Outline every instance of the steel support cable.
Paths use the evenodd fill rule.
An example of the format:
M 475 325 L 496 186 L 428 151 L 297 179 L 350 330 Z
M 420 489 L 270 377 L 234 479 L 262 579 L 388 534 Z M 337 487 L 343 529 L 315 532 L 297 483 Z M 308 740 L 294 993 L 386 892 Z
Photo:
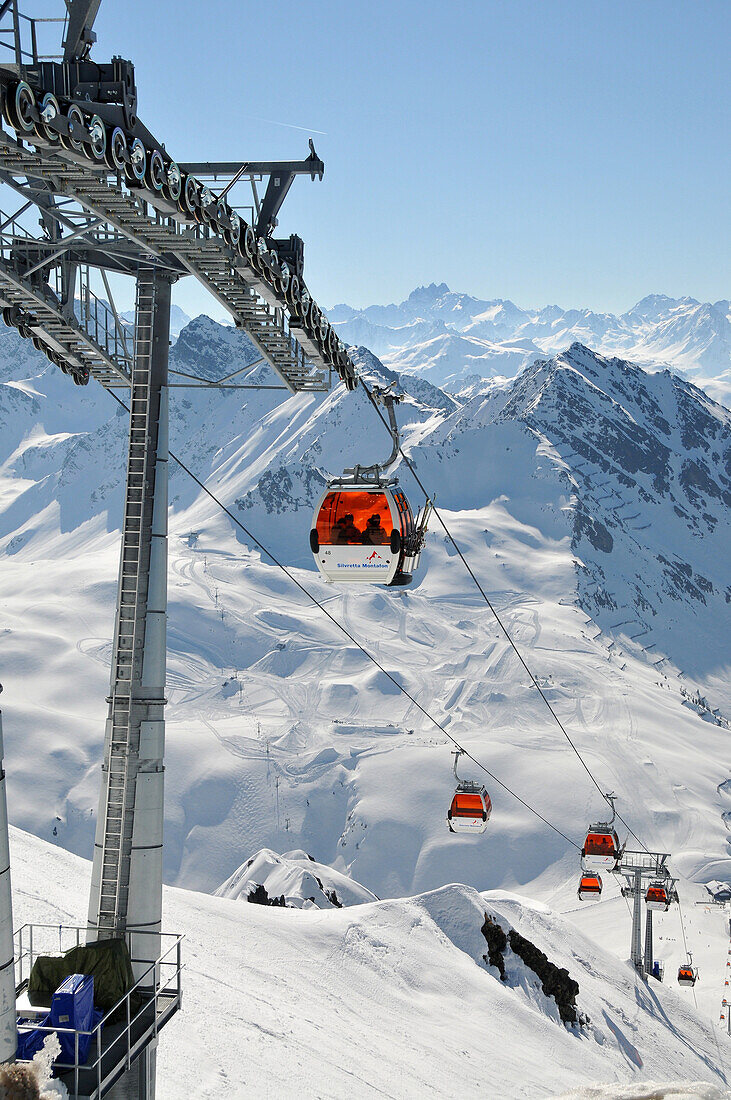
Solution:
M 647 847 L 631 828 L 625 819 L 617 812 L 591 771 L 531 670 L 518 649 L 495 607 L 480 583 L 450 531 L 436 506 L 432 505 L 434 514 L 492 614 L 496 622 L 529 678 L 531 682 L 540 695 L 559 728 L 602 798 L 612 809 L 616 817 L 625 827 L 630 835 L 648 852 Z M 417 484 L 428 502 L 430 497 L 423 483 L 419 477 L 412 463 L 405 453 L 399 441 L 398 451 Z M 360 382 L 370 402 L 384 426 L 390 433 L 390 429 L 383 416 L 374 397 L 361 376 Z
M 311 602 L 382 672 L 396 688 L 412 702 L 422 714 L 438 728 L 453 745 L 457 748 L 494 782 L 515 799 L 525 808 L 576 849 L 580 850 L 581 846 L 571 839 L 537 810 L 503 782 L 454 738 L 430 712 L 426 710 L 394 676 L 386 670 L 374 656 L 358 642 L 342 623 L 338 621 L 271 551 L 264 546 L 253 534 L 193 472 L 178 456 L 169 450 L 169 456 L 249 538 L 255 543 Z M 119 405 L 129 412 L 128 406 L 113 391 L 109 390 L 110 394 Z
M 617 819 L 624 825 L 628 832 L 646 852 L 650 852 L 647 845 L 638 837 L 622 815 L 618 813 L 589 768 L 531 670 L 522 656 L 496 609 L 490 600 L 460 549 L 437 508 L 433 505 L 433 511 L 446 535 L 483 598 L 499 627 L 540 696 L 592 782 L 605 801 L 612 809 Z M 428 502 L 430 498 L 411 461 L 405 453 L 399 439 L 398 451 L 420 489 Z M 387 431 L 391 432 L 372 393 L 361 376 L 359 380 L 369 400 Z M 684 922 L 678 895 L 678 905 L 684 945 L 687 954 Z

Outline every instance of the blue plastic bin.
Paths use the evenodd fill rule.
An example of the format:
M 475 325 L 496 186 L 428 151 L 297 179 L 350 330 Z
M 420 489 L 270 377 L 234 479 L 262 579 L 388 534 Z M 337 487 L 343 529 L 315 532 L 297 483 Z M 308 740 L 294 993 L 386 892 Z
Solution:
M 52 998 L 50 1017 L 50 1026 L 58 1028 L 70 1028 L 76 1031 L 90 1031 L 95 1024 L 93 1003 L 94 993 L 94 980 L 92 975 L 73 974 L 69 976 L 58 988 Z M 59 1031 L 58 1036 L 62 1049 L 58 1061 L 73 1064 L 75 1060 L 75 1035 Z M 79 1062 L 84 1063 L 88 1058 L 91 1035 L 78 1035 L 78 1048 Z

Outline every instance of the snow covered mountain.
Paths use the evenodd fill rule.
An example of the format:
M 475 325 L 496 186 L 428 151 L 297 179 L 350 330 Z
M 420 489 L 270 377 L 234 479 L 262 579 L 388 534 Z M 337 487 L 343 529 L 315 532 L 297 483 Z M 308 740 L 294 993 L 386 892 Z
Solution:
M 374 894 L 348 876 L 316 861 L 304 851 L 292 851 L 281 855 L 264 848 L 240 867 L 215 891 L 216 896 L 257 902 L 263 904 L 283 905 L 290 908 L 305 908 L 309 906 L 326 909 L 365 903 L 378 900 Z
M 549 306 L 536 310 L 523 310 L 507 300 L 483 301 L 462 293 L 453 293 L 444 283 L 415 289 L 401 304 L 357 309 L 338 304 L 328 313 L 346 342 L 366 345 L 392 369 L 422 374 L 438 385 L 460 386 L 474 374 L 484 377 L 515 375 L 538 356 L 556 354 L 577 340 L 607 355 L 629 359 L 650 370 L 669 366 L 691 378 L 707 380 L 712 396 L 723 399 L 731 393 L 731 308 L 727 299 L 705 304 L 690 298 L 673 299 L 663 295 L 649 295 L 622 316 Z
M 183 933 L 183 1009 L 160 1035 L 157 1094 L 161 1100 L 240 1098 L 266 1093 L 338 1100 L 345 1094 L 360 1099 L 378 1095 L 407 1100 L 417 1095 L 452 1097 L 468 1092 L 501 1100 L 555 1097 L 582 1085 L 581 1100 L 598 1095 L 589 1089 L 605 1084 L 599 1096 L 726 1100 L 723 1060 L 729 1053 L 728 1041 L 678 991 L 653 983 L 646 988 L 627 965 L 548 908 L 502 891 L 484 894 L 463 886 L 450 885 L 418 896 L 324 911 L 250 905 L 178 889 L 164 890 L 166 928 Z M 18 830 L 12 830 L 11 845 L 16 921 L 62 923 L 85 907 L 90 864 Z M 618 1083 L 630 1081 L 633 1092 L 618 1091 Z M 577 1022 L 561 1021 L 573 1010 Z M 673 1081 L 665 1088 L 650 1082 Z
M 170 445 L 238 517 L 425 707 L 490 768 L 494 814 L 485 838 L 453 838 L 443 823 L 452 785 L 450 748 L 440 731 L 392 686 L 174 464 L 171 473 L 166 869 L 169 883 L 210 891 L 260 885 L 261 869 L 289 880 L 275 894 L 318 899 L 288 875 L 311 852 L 326 891 L 328 868 L 384 899 L 422 893 L 458 880 L 477 890 L 517 891 L 549 904 L 626 958 L 629 932 L 625 903 L 611 882 L 606 901 L 576 911 L 576 850 L 532 812 L 543 815 L 575 844 L 603 806 L 438 527 L 433 525 L 417 580 L 409 590 L 327 587 L 314 571 L 307 540 L 313 505 L 328 472 L 385 457 L 390 440 L 362 395 L 338 388 L 326 396 L 288 396 L 272 391 L 173 392 Z M 651 374 L 576 344 L 505 381 L 479 380 L 455 396 L 413 373 L 401 377 L 408 398 L 398 409 L 406 448 L 505 622 L 604 789 L 617 789 L 621 809 L 646 844 L 671 853 L 687 903 L 692 951 L 708 979 L 696 992 L 703 1012 L 717 1014 L 728 940 L 723 916 L 692 905 L 709 897 L 704 884 L 731 882 L 728 651 L 729 413 L 696 387 L 666 372 Z M 74 387 L 13 332 L 0 332 L 0 647 L 11 817 L 17 824 L 80 855 L 91 851 L 107 690 L 124 474 L 126 415 L 103 389 Z M 244 336 L 202 317 L 185 328 L 171 354 L 172 369 L 220 376 L 254 360 Z M 676 912 L 658 920 L 667 966 L 679 963 L 683 946 Z M 362 370 L 391 377 L 366 350 L 358 351 Z M 236 870 L 256 857 L 257 878 Z M 407 470 L 402 485 L 420 503 Z
M 191 319 L 176 303 L 171 304 L 170 321 L 170 331 L 173 339 L 177 339 L 183 329 L 190 323 Z M 134 311 L 126 311 L 121 313 L 121 319 L 130 324 L 134 324 Z

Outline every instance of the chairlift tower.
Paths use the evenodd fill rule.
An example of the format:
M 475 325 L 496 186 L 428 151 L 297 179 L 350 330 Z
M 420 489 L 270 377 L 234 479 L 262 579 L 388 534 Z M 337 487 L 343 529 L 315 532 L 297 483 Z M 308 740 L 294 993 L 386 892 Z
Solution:
M 299 237 L 276 238 L 279 210 L 297 174 L 321 179 L 325 167 L 312 146 L 304 161 L 249 161 L 177 163 L 139 118 L 134 66 L 121 58 L 101 63 L 89 56 L 97 41 L 93 28 L 101 0 L 66 0 L 64 16 L 39 21 L 20 12 L 17 0 L 0 0 L 0 182 L 20 206 L 0 214 L 0 307 L 3 319 L 80 386 L 92 379 L 129 397 L 127 470 L 111 674 L 88 920 L 88 938 L 126 937 L 140 991 L 154 997 L 154 1021 L 141 1037 L 130 1034 L 118 1059 L 100 1053 L 93 1084 L 77 1069 L 69 1093 L 76 1098 L 109 1096 L 152 1100 L 155 1092 L 155 1053 L 158 1030 L 180 1003 L 175 1002 L 158 1015 L 161 958 L 167 572 L 168 405 L 172 388 L 266 388 L 291 393 L 327 391 L 337 377 L 351 390 L 357 385 L 357 369 L 304 283 L 304 246 Z M 249 337 L 259 358 L 219 381 L 169 371 L 170 302 L 175 281 L 195 276 Z M 123 322 L 114 300 L 109 276 L 127 276 L 135 281 L 134 327 Z M 42 38 L 63 27 L 62 52 L 43 54 Z M 270 379 L 251 373 L 261 364 L 271 367 Z

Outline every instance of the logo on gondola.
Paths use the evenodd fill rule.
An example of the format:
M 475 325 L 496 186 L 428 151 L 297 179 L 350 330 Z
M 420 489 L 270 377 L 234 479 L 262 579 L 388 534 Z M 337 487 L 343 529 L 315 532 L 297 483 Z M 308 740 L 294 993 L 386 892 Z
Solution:
M 371 555 L 369 555 L 366 559 L 367 562 L 370 562 L 376 559 L 381 560 L 385 560 L 374 550 Z

